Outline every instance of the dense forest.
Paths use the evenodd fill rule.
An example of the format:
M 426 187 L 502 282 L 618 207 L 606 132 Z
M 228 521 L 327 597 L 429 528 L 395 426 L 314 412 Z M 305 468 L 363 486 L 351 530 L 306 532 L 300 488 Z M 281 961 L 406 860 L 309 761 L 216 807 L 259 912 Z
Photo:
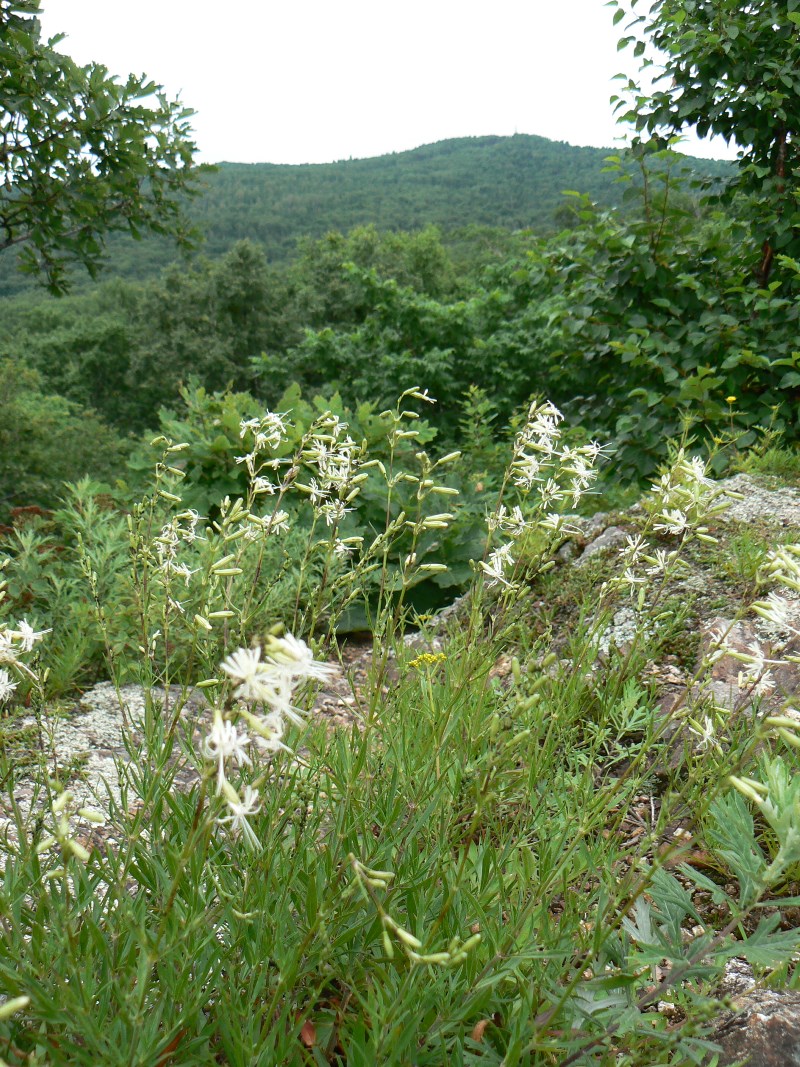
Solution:
M 236 241 L 246 239 L 262 247 L 268 263 L 286 263 L 294 257 L 301 238 L 319 238 L 331 231 L 347 232 L 357 226 L 372 225 L 383 231 L 413 231 L 435 225 L 456 257 L 473 255 L 483 230 L 553 232 L 566 220 L 562 191 L 578 190 L 605 207 L 620 203 L 620 188 L 603 163 L 611 150 L 575 146 L 521 133 L 512 137 L 480 137 L 453 139 L 375 158 L 314 165 L 287 165 L 223 163 L 202 173 L 197 195 L 185 204 L 196 231 L 197 254 L 215 258 L 228 251 Z M 175 246 L 167 237 L 111 235 L 104 275 L 140 280 L 159 272 L 175 260 Z M 0 259 L 0 297 L 34 289 L 36 280 L 14 270 L 13 254 Z M 698 178 L 720 181 L 730 172 L 730 164 L 685 159 L 686 169 Z M 85 287 L 88 281 L 85 271 L 70 274 L 73 286 Z
M 789 262 L 780 267 L 768 289 L 750 284 L 755 253 L 747 241 L 741 200 L 725 199 L 724 164 L 698 171 L 670 149 L 615 156 L 545 142 L 519 137 L 460 141 L 363 163 L 364 174 L 390 172 L 416 192 L 416 219 L 447 224 L 406 231 L 369 225 L 302 237 L 323 194 L 297 195 L 296 213 L 284 222 L 296 226 L 294 255 L 271 264 L 266 246 L 247 236 L 221 255 L 176 262 L 140 281 L 112 277 L 57 299 L 32 290 L 3 301 L 2 499 L 5 507 L 36 503 L 82 471 L 91 427 L 103 438 L 92 471 L 103 478 L 142 433 L 158 428 L 162 409 L 180 413 L 200 386 L 209 396 L 231 388 L 246 404 L 286 405 L 285 391 L 298 388 L 305 398 L 339 396 L 347 409 L 368 401 L 381 410 L 411 382 L 423 381 L 440 403 L 428 415 L 442 449 L 461 445 L 467 397 L 481 396 L 499 431 L 532 394 L 544 394 L 614 444 L 617 469 L 636 480 L 654 472 L 668 442 L 693 418 L 710 435 L 734 421 L 745 443 L 754 441 L 758 425 L 796 432 L 795 271 Z M 243 232 L 268 233 L 254 222 L 268 195 L 260 180 L 271 168 L 229 166 L 214 177 L 214 194 L 198 201 L 218 248 Z M 73 449 L 62 439 L 72 422 L 59 418 L 60 436 L 34 448 L 15 429 L 36 410 L 66 404 L 83 428 Z M 497 212 L 463 226 L 473 208 L 446 194 L 445 174 L 467 196 L 497 188 Z M 533 186 L 554 170 L 540 197 L 551 232 L 515 228 Z M 555 161 L 576 159 L 571 182 L 609 191 L 604 206 L 580 188 L 561 196 Z M 333 188 L 363 164 L 297 169 L 298 175 L 326 175 Z M 553 164 L 525 168 L 534 148 Z M 440 198 L 426 199 L 437 173 L 443 182 Z M 362 185 L 380 199 L 380 182 Z M 273 168 L 291 184 L 292 168 Z M 735 413 L 724 400 L 737 396 Z

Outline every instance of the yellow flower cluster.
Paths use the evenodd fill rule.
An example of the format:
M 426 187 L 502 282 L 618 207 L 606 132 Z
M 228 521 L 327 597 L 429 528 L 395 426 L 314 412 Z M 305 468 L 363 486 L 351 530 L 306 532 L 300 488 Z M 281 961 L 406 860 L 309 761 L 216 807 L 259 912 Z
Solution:
M 423 652 L 409 663 L 409 667 L 419 669 L 423 667 L 435 666 L 437 664 L 446 660 L 446 656 L 443 652 L 433 653 Z

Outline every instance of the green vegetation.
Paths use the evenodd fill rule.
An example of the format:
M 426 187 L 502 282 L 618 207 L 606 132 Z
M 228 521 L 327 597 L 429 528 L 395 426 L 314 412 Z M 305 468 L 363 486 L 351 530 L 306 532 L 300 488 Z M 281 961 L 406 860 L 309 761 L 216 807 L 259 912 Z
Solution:
M 426 397 L 414 389 L 381 418 L 388 463 L 354 442 L 337 414 L 322 411 L 304 431 L 269 413 L 244 423 L 245 496 L 223 502 L 210 521 L 186 507 L 194 446 L 162 437 L 148 493 L 126 522 L 82 485 L 54 518 L 65 547 L 49 553 L 35 537 L 13 554 L 0 625 L 6 648 L 2 685 L 37 719 L 42 775 L 30 802 L 11 802 L 12 831 L 4 847 L 0 1025 L 6 1062 L 142 1064 L 164 1059 L 205 1064 L 577 1062 L 590 1053 L 596 1063 L 699 1062 L 712 1050 L 713 986 L 730 954 L 749 959 L 758 974 L 778 981 L 798 943 L 798 931 L 777 928 L 798 876 L 795 727 L 788 718 L 749 719 L 749 699 L 765 676 L 756 664 L 734 708 L 708 708 L 701 684 L 726 646 L 724 634 L 692 659 L 692 682 L 674 713 L 661 715 L 640 670 L 678 642 L 686 605 L 666 595 L 686 552 L 708 542 L 707 525 L 723 503 L 699 464 L 679 454 L 645 504 L 640 526 L 603 582 L 560 604 L 579 620 L 557 652 L 546 582 L 562 535 L 558 497 L 579 495 L 594 478 L 594 448 L 562 449 L 562 421 L 550 405 L 534 406 L 520 424 L 501 498 L 489 515 L 493 542 L 441 652 L 410 650 L 401 639 L 408 597 L 431 566 L 425 547 L 451 525 L 435 501 L 451 501 L 453 458 L 407 468 L 426 433 L 413 414 Z M 86 664 L 92 643 L 118 686 L 138 676 L 146 694 L 142 713 L 123 712 L 117 789 L 98 795 L 102 815 L 75 798 L 86 791 L 60 753 L 50 708 L 72 648 Z M 307 645 L 267 624 L 279 617 L 320 634 L 324 654 L 342 612 L 357 601 L 367 608 L 375 638 L 350 729 L 333 729 L 310 712 L 316 684 L 330 684 L 331 665 L 313 661 Z M 12 710 L 3 731 L 0 769 L 12 798 L 31 775 L 32 737 Z M 386 518 L 371 540 L 347 536 L 345 507 L 367 492 L 373 474 L 383 486 Z M 640 606 L 633 629 L 618 648 L 608 624 L 633 589 Z M 101 816 L 113 827 L 113 842 L 93 841 L 91 827 Z M 405 484 L 413 493 L 407 511 L 395 515 L 391 498 Z M 789 555 L 769 580 L 794 581 Z M 24 605 L 39 632 L 14 622 Z M 669 1016 L 654 1009 L 667 998 L 677 1009 Z
M 657 138 L 611 158 L 526 137 L 466 139 L 379 159 L 305 168 L 222 166 L 192 210 L 207 232 L 209 257 L 178 264 L 152 243 L 138 260 L 111 240 L 118 276 L 57 299 L 27 290 L 4 300 L 0 359 L 0 780 L 3 784 L 0 898 L 0 1056 L 7 1065 L 292 1065 L 595 1064 L 622 1067 L 709 1062 L 720 975 L 731 956 L 746 958 L 763 984 L 796 983 L 800 818 L 797 711 L 777 697 L 774 671 L 796 670 L 798 623 L 785 591 L 800 588 L 798 529 L 721 523 L 727 493 L 710 475 L 736 468 L 798 481 L 800 267 L 794 153 L 797 88 L 783 52 L 797 39 L 800 3 L 739 5 L 657 1 L 644 28 L 668 54 L 674 88 L 624 103 L 643 133 L 676 130 L 697 117 L 746 145 L 739 167 L 699 173 Z M 111 220 L 101 161 L 52 193 L 52 213 L 27 202 L 29 265 L 60 290 L 68 259 L 94 269 Z M 136 186 L 127 224 L 173 228 L 191 153 L 179 113 L 169 107 L 122 124 L 119 144 L 167 121 L 182 168 Z M 76 694 L 107 678 L 116 741 L 101 777 L 74 746 Z M 9 77 L 27 85 L 15 151 L 42 180 L 54 170 L 32 134 L 47 102 L 9 62 Z M 617 512 L 615 541 L 574 567 L 596 501 L 625 509 L 641 497 L 638 509 Z M 32 33 L 36 2 L 0 3 L 0 16 L 47 70 L 59 61 Z M 65 77 L 88 80 L 106 102 L 122 91 L 103 69 L 65 67 Z M 765 68 L 758 112 L 741 131 L 736 106 L 751 107 L 751 63 Z M 772 625 L 769 647 L 736 638 L 751 612 Z M 558 202 L 557 158 L 567 155 L 575 192 Z M 698 590 L 728 621 L 703 630 Z M 2 211 L 24 204 L 13 166 Z M 164 217 L 136 198 L 166 195 Z M 733 679 L 722 697 L 715 673 L 722 663 Z M 462 595 L 445 621 L 433 612 Z
M 52 292 L 64 291 L 68 266 L 77 262 L 94 276 L 101 260 L 104 240 L 109 231 L 122 230 L 135 236 L 150 232 L 187 238 L 183 216 L 184 196 L 192 191 L 194 146 L 188 121 L 190 113 L 177 102 L 168 101 L 160 86 L 132 74 L 123 85 L 99 63 L 81 67 L 57 50 L 60 38 L 43 41 L 38 16 L 42 0 L 2 0 L 0 7 L 0 170 L 0 251 L 21 246 L 20 266 L 29 274 L 39 274 Z
M 384 408 L 411 381 L 424 381 L 440 401 L 429 416 L 443 450 L 465 443 L 465 398 L 479 389 L 499 432 L 534 393 L 548 396 L 577 424 L 584 423 L 617 449 L 616 469 L 630 481 L 650 477 L 666 454 L 666 443 L 691 427 L 699 445 L 732 434 L 742 449 L 756 442 L 761 432 L 782 433 L 790 445 L 798 434 L 798 268 L 793 260 L 781 258 L 766 289 L 752 279 L 753 245 L 746 221 L 712 203 L 698 203 L 676 174 L 671 152 L 642 153 L 640 163 L 645 179 L 635 186 L 613 160 L 609 165 L 630 195 L 625 211 L 601 211 L 582 196 L 571 197 L 573 226 L 548 238 L 515 236 L 502 258 L 466 272 L 455 263 L 436 229 L 393 235 L 368 227 L 306 243 L 287 268 L 271 268 L 256 245 L 242 241 L 223 257 L 184 272 L 174 266 L 158 281 L 142 285 L 116 280 L 56 302 L 28 297 L 6 302 L 1 355 L 39 372 L 45 389 L 93 411 L 123 435 L 156 428 L 162 405 L 180 417 L 181 391 L 195 379 L 210 392 L 231 388 L 280 411 L 281 396 L 296 384 L 306 399 L 337 394 L 351 410 L 366 402 Z M 38 503 L 21 477 L 15 481 L 16 504 Z
M 607 150 L 579 147 L 523 134 L 513 136 L 454 139 L 387 156 L 319 165 L 223 164 L 202 178 L 198 196 L 185 206 L 187 214 L 204 237 L 203 253 L 211 258 L 224 254 L 238 241 L 246 239 L 258 244 L 271 264 L 283 264 L 293 258 L 299 239 L 317 240 L 330 231 L 345 231 L 371 224 L 383 231 L 415 231 L 431 224 L 439 228 L 458 261 L 474 262 L 479 256 L 509 247 L 509 232 L 523 229 L 545 234 L 559 228 L 565 218 L 562 190 L 577 189 L 607 207 L 620 201 L 613 179 L 602 171 Z M 138 281 L 155 276 L 175 259 L 174 245 L 158 237 L 138 240 L 110 235 L 108 273 Z M 35 282 L 15 272 L 13 259 L 4 257 L 0 271 L 0 296 L 32 290 Z M 686 160 L 686 167 L 699 177 L 720 181 L 730 174 L 730 164 Z M 73 271 L 69 277 L 75 286 L 86 286 L 85 276 Z
M 800 250 L 800 226 L 797 197 L 800 126 L 800 96 L 796 74 L 800 60 L 800 9 L 795 0 L 742 6 L 734 0 L 686 5 L 680 0 L 657 0 L 648 16 L 640 15 L 633 20 L 664 57 L 662 79 L 670 88 L 655 90 L 648 100 L 632 82 L 626 88 L 636 99 L 618 101 L 617 110 L 641 132 L 651 137 L 665 131 L 669 136 L 696 124 L 699 135 L 718 135 L 741 146 L 737 171 L 727 190 L 729 196 L 736 194 L 761 249 L 756 278 L 761 289 L 768 286 L 776 254 L 797 255 Z M 617 21 L 624 19 L 626 5 L 623 0 L 614 0 Z M 653 66 L 653 59 L 645 58 L 643 67 Z

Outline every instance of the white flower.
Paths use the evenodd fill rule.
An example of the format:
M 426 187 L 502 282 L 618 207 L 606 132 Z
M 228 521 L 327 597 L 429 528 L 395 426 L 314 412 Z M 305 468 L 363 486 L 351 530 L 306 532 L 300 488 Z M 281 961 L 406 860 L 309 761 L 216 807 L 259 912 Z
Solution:
M 508 530 L 509 537 L 516 538 L 523 534 L 529 525 L 525 520 L 523 513 L 523 509 L 515 504 L 510 513 L 503 522 L 502 528 Z
M 530 406 L 526 423 L 518 435 L 515 445 L 515 453 L 519 454 L 526 448 L 530 448 L 550 454 L 554 449 L 554 442 L 562 435 L 558 425 L 563 419 L 563 415 L 550 401 L 540 405 L 535 402 Z
M 545 513 L 544 518 L 540 520 L 537 524 L 540 528 L 549 530 L 554 532 L 563 531 L 573 535 L 581 533 L 578 529 L 572 526 L 568 525 L 563 515 L 558 513 Z
M 500 527 L 507 513 L 507 509 L 505 505 L 501 504 L 494 513 L 489 514 L 486 519 L 486 523 L 489 531 L 493 532 Z
M 335 673 L 336 667 L 316 661 L 310 648 L 301 640 L 287 634 L 281 638 L 270 637 L 265 647 L 265 659 L 261 659 L 261 649 L 239 649 L 222 662 L 221 669 L 239 683 L 234 691 L 236 696 L 245 701 L 266 704 L 275 713 L 299 725 L 303 722 L 301 710 L 292 704 L 293 690 L 302 679 L 310 678 L 323 680 Z
M 208 736 L 203 742 L 201 748 L 203 755 L 208 759 L 218 763 L 218 789 L 222 791 L 225 780 L 225 761 L 230 758 L 235 758 L 238 763 L 250 765 L 251 761 L 244 748 L 251 742 L 245 733 L 240 737 L 236 728 L 232 722 L 222 720 L 217 712 L 211 731 Z
M 625 545 L 618 550 L 619 554 L 631 565 L 637 562 L 645 545 L 644 538 L 640 535 L 627 535 Z
M 11 680 L 7 671 L 3 669 L 4 670 L 0 670 L 0 703 L 7 701 L 17 687 L 17 683 Z
M 221 664 L 221 669 L 239 684 L 236 690 L 236 695 L 246 700 L 260 699 L 258 692 L 260 688 L 260 674 L 263 670 L 260 647 L 252 649 L 239 649 L 227 657 Z
M 292 706 L 292 678 L 268 664 L 260 664 L 246 678 L 242 678 L 239 685 L 234 689 L 234 695 L 243 701 L 266 704 L 275 711 L 299 725 L 302 721 L 300 710 Z M 229 662 L 222 663 L 222 669 L 230 674 Z M 246 650 L 239 650 L 234 656 L 246 655 Z
M 598 473 L 594 466 L 597 457 L 602 451 L 602 447 L 595 442 L 590 445 L 571 450 L 567 445 L 563 448 L 559 456 L 562 466 L 562 473 L 572 475 L 570 486 L 570 493 L 575 507 L 583 495 L 590 490 L 592 483 L 597 479 Z
M 336 667 L 315 660 L 312 651 L 306 643 L 290 634 L 286 634 L 283 638 L 271 638 L 265 650 L 270 666 L 275 667 L 281 675 L 293 680 L 308 678 L 323 680 L 336 673 Z
M 319 506 L 326 500 L 328 493 L 327 489 L 320 486 L 314 478 L 310 478 L 308 487 L 310 503 L 315 507 Z
M 530 525 L 525 519 L 520 506 L 514 506 L 511 512 L 507 513 L 505 507 L 501 505 L 497 512 L 496 525 L 507 532 L 513 538 L 518 538 Z
M 279 534 L 289 531 L 289 514 L 282 510 L 278 510 L 273 514 L 268 523 L 268 531 Z
M 753 687 L 752 688 L 754 695 L 763 696 L 772 691 L 775 687 L 775 683 L 770 670 L 759 671 L 754 668 L 750 668 L 747 672 L 739 672 L 737 682 L 738 688 L 741 690 Z
M 240 425 L 240 439 L 243 439 L 249 431 L 254 433 L 260 428 L 260 419 L 256 418 L 252 418 L 248 420 L 241 420 Z
M 662 531 L 678 535 L 682 533 L 687 529 L 688 523 L 688 519 L 685 513 L 678 509 L 665 510 L 659 517 L 664 521 L 654 524 L 654 531 Z
M 646 582 L 646 578 L 644 576 L 636 574 L 637 573 L 629 566 L 624 569 L 620 579 L 621 584 L 628 586 L 632 594 L 633 593 L 635 586 Z
M 258 731 L 254 739 L 257 746 L 265 752 L 276 752 L 281 750 L 291 752 L 290 748 L 281 740 L 285 727 L 284 718 L 277 712 L 273 712 L 260 718 L 257 725 Z
M 286 435 L 287 431 L 285 422 L 286 414 L 281 415 L 267 412 L 261 417 L 240 421 L 240 438 L 242 439 L 250 432 L 254 438 L 254 447 L 253 452 L 263 451 L 265 448 L 276 449 Z
M 790 624 L 790 606 L 787 599 L 771 591 L 768 595 L 766 600 L 753 602 L 752 609 L 760 616 L 780 629 L 794 629 Z
M 565 495 L 564 491 L 554 479 L 550 478 L 547 482 L 540 490 L 540 498 L 543 507 L 547 507 L 551 502 L 559 501 L 563 499 Z
M 188 509 L 177 516 L 177 532 L 184 541 L 189 544 L 193 543 L 197 538 L 196 527 L 201 518 L 195 509 Z M 187 524 L 182 527 L 180 525 L 181 520 Z
M 258 791 L 249 785 L 245 786 L 243 799 L 239 796 L 230 784 L 226 782 L 223 790 L 230 815 L 221 817 L 216 820 L 219 825 L 229 824 L 232 833 L 242 832 L 249 845 L 256 847 L 260 844 L 255 834 L 247 820 L 259 811 L 261 806 L 258 796 Z
M 168 576 L 172 575 L 184 578 L 187 588 L 194 573 L 197 573 L 198 569 L 190 569 L 186 563 L 177 564 L 169 560 L 165 560 L 160 569 L 164 575 Z
M 648 575 L 654 576 L 666 573 L 668 567 L 674 558 L 673 553 L 669 553 L 664 549 L 658 548 L 655 552 L 654 556 L 645 556 L 645 558 L 651 565 L 645 570 Z
M 692 484 L 709 487 L 714 484 L 712 480 L 707 477 L 707 464 L 700 456 L 695 456 L 688 460 L 682 459 L 679 465 L 681 470 L 686 476 L 688 484 Z
M 499 582 L 507 586 L 511 584 L 504 576 L 504 571 L 515 564 L 511 553 L 512 547 L 511 543 L 507 543 L 491 553 L 487 562 L 480 561 L 480 567 L 488 577 L 490 586 Z
M 767 658 L 764 651 L 758 641 L 752 641 L 747 645 L 750 650 L 750 654 L 739 653 L 739 658 L 751 667 L 751 673 L 760 674 L 767 665 L 782 665 L 782 660 L 771 660 Z
M 346 507 L 344 502 L 340 500 L 333 500 L 322 504 L 318 509 L 320 514 L 324 516 L 327 525 L 332 526 L 340 522 L 346 514 L 353 511 L 354 509 Z
M 49 628 L 42 631 L 35 631 L 25 620 L 18 622 L 16 637 L 21 643 L 21 650 L 24 652 L 30 652 L 33 648 L 34 644 L 42 639 L 46 634 L 52 632 Z
M 776 687 L 768 666 L 782 666 L 782 661 L 768 659 L 757 641 L 749 642 L 750 654 L 739 653 L 735 656 L 747 665 L 747 671 L 739 672 L 737 683 L 740 689 L 752 687 L 756 695 L 765 695 Z
M 261 494 L 274 495 L 276 491 L 276 486 L 269 479 L 262 476 L 259 476 L 252 479 L 251 487 L 254 494 Z
M 273 712 L 287 719 L 297 726 L 303 725 L 303 711 L 292 703 L 293 689 L 298 682 L 288 674 L 277 668 L 266 668 L 260 676 L 259 692 L 256 700 L 269 706 Z
M 516 476 L 513 483 L 520 488 L 529 489 L 533 486 L 538 479 L 542 465 L 540 460 L 523 452 L 519 454 L 517 459 L 513 465 L 513 469 Z
M 696 742 L 697 749 L 704 749 L 711 745 L 717 746 L 715 739 L 715 728 L 712 719 L 707 715 L 705 715 L 702 724 L 689 725 L 689 731 L 700 739 Z
M 18 652 L 19 650 L 14 647 L 13 640 L 13 635 L 8 631 L 2 631 L 0 634 L 0 663 L 9 663 L 15 665 L 19 665 Z
M 240 682 L 248 682 L 253 678 L 260 668 L 261 652 L 260 647 L 250 649 L 239 649 L 227 657 L 221 664 L 221 669 L 230 676 Z
M 245 465 L 251 479 L 255 479 L 255 463 L 256 453 L 252 452 L 242 456 L 238 456 L 234 457 L 235 463 Z

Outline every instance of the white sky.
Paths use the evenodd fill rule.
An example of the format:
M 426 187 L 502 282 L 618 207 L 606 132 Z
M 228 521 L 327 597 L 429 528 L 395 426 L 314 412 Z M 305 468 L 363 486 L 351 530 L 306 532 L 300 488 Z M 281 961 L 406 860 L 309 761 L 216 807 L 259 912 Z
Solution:
M 136 0 L 42 0 L 44 34 L 66 33 L 60 48 L 80 62 L 99 61 L 119 76 L 144 73 L 197 112 L 193 122 L 203 161 L 302 163 L 374 156 L 458 136 L 531 133 L 574 144 L 619 147 L 622 128 L 615 124 L 609 98 L 615 90 L 613 75 L 637 70 L 630 51 L 618 53 L 615 45 L 625 23 L 612 27 L 612 10 L 601 0 L 444 0 L 230 0 Z M 732 157 L 723 140 L 713 146 L 693 140 L 682 148 L 691 154 Z

